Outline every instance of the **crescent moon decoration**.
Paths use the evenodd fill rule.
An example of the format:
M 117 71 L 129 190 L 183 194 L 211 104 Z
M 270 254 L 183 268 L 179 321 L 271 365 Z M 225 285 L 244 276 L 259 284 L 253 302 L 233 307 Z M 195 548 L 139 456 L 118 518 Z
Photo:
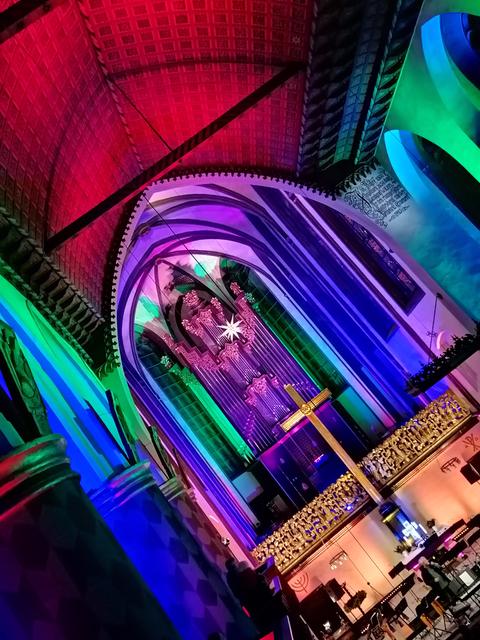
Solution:
M 451 346 L 453 342 L 453 338 L 449 332 L 445 330 L 443 330 L 438 333 L 436 340 L 436 345 L 437 351 L 441 352 Z

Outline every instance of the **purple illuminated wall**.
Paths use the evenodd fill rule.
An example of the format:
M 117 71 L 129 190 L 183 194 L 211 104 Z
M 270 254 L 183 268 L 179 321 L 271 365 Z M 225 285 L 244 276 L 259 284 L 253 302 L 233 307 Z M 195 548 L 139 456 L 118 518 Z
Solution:
M 151 273 L 169 263 L 172 268 L 189 266 L 197 271 L 192 255 L 202 262 L 223 255 L 254 271 L 272 294 L 333 364 L 353 391 L 347 398 L 356 415 L 367 420 L 369 415 L 389 429 L 403 422 L 440 391 L 415 400 L 405 394 L 404 383 L 409 373 L 425 358 L 428 340 L 422 333 L 431 320 L 432 292 L 427 288 L 431 285 L 397 249 L 393 258 L 387 255 L 391 243 L 386 235 L 369 220 L 344 203 L 292 186 L 276 185 L 265 179 L 203 176 L 153 185 L 146 196 L 154 209 L 141 202 L 124 237 L 116 283 L 120 346 L 130 383 L 151 407 L 168 436 L 204 483 L 212 484 L 212 493 L 221 511 L 247 531 L 248 510 L 202 442 L 194 437 L 188 424 L 166 395 L 143 370 L 136 351 L 134 326 L 144 326 L 156 317 L 155 308 L 145 315 L 151 315 L 138 324 L 138 300 L 147 292 L 149 298 L 156 285 Z M 360 260 L 322 215 L 327 208 L 330 218 L 340 212 L 369 229 L 369 238 L 394 267 L 394 274 L 403 273 L 416 292 L 404 305 L 382 278 L 382 261 L 369 273 L 365 259 Z M 226 393 L 222 369 L 216 366 L 211 369 L 195 369 L 196 376 L 210 391 L 218 405 L 232 403 L 236 394 Z M 252 443 L 257 452 L 265 451 L 273 438 L 264 415 L 256 421 Z M 259 389 L 266 384 L 269 406 L 276 405 L 277 416 L 283 412 L 281 397 L 269 378 L 255 383 Z M 195 342 L 191 341 L 181 360 L 185 369 L 194 370 Z M 446 306 L 441 309 L 442 318 L 459 332 L 460 322 Z M 264 358 L 282 359 L 281 346 L 272 346 Z M 310 380 L 294 375 L 296 368 L 291 365 L 288 380 L 311 385 Z M 231 420 L 243 410 L 238 407 L 226 412 Z M 247 421 L 243 419 L 238 432 L 248 434 Z M 229 292 L 217 292 L 220 299 Z M 262 414 L 259 403 L 255 413 Z
M 343 472 L 344 468 L 313 427 L 304 421 L 286 435 L 279 424 L 297 408 L 283 388 L 290 382 L 306 398 L 313 398 L 320 390 L 250 305 L 253 300 L 233 281 L 229 291 L 222 291 L 219 262 L 204 260 L 201 264 L 211 269 L 208 283 L 213 291 L 221 293 L 223 302 L 183 268 L 167 272 L 158 265 L 154 278 L 162 273 L 167 282 L 156 280 L 154 288 L 149 284 L 142 290 L 158 297 L 154 299 L 142 297 L 143 311 L 155 314 L 154 318 L 136 329 L 143 346 L 147 340 L 158 346 L 159 360 L 166 369 L 177 370 L 179 365 L 183 366 L 182 374 L 187 384 L 202 384 L 266 468 L 293 504 L 304 504 Z M 320 409 L 323 419 L 334 435 L 342 441 L 354 457 L 361 457 L 366 451 L 366 445 L 331 405 Z M 195 376 L 186 375 L 186 371 L 192 372 Z

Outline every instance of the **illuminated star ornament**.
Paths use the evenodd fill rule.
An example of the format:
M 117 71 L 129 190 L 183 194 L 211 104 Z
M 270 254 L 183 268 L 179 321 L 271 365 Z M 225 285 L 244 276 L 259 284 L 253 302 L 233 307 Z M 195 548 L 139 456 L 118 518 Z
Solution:
M 232 341 L 237 338 L 242 334 L 242 330 L 240 326 L 241 322 L 240 320 L 236 321 L 233 314 L 231 320 L 224 325 L 217 325 L 224 330 L 221 336 L 226 336 L 228 340 Z

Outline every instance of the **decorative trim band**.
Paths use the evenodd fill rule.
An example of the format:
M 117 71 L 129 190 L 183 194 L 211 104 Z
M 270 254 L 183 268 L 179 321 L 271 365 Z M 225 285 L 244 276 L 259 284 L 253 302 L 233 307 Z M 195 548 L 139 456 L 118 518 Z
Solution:
M 104 321 L 101 316 L 38 245 L 20 225 L 16 219 L 8 214 L 4 208 L 0 206 L 0 271 L 46 318 L 65 340 L 70 343 L 87 363 L 91 364 L 91 359 L 82 346 L 89 340 L 91 333 Z

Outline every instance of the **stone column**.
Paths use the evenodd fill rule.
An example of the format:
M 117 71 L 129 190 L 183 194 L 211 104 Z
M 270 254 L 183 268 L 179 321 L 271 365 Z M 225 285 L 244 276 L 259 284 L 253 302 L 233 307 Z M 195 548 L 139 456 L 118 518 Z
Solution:
M 188 489 L 180 478 L 175 476 L 160 486 L 163 495 L 167 498 L 168 502 L 174 506 L 184 524 L 200 545 L 204 553 L 210 562 L 215 565 L 220 573 L 224 574 L 226 560 L 233 557 L 228 547 L 224 545 L 221 541 L 220 535 L 214 526 L 197 503 L 193 489 Z
M 149 640 L 180 640 L 180 636 L 126 554 L 81 488 L 78 475 L 72 471 L 65 453 L 66 443 L 59 435 L 48 435 L 14 449 L 0 460 L 0 633 L 2 640 L 115 640 L 122 638 Z
M 115 476 L 92 496 L 94 503 L 158 600 L 184 639 L 192 640 L 206 640 L 211 633 L 220 632 L 229 640 L 249 640 L 257 637 L 256 631 L 228 590 L 217 570 L 206 558 L 197 542 L 184 525 L 157 485 L 150 471 L 148 461 L 133 466 Z

